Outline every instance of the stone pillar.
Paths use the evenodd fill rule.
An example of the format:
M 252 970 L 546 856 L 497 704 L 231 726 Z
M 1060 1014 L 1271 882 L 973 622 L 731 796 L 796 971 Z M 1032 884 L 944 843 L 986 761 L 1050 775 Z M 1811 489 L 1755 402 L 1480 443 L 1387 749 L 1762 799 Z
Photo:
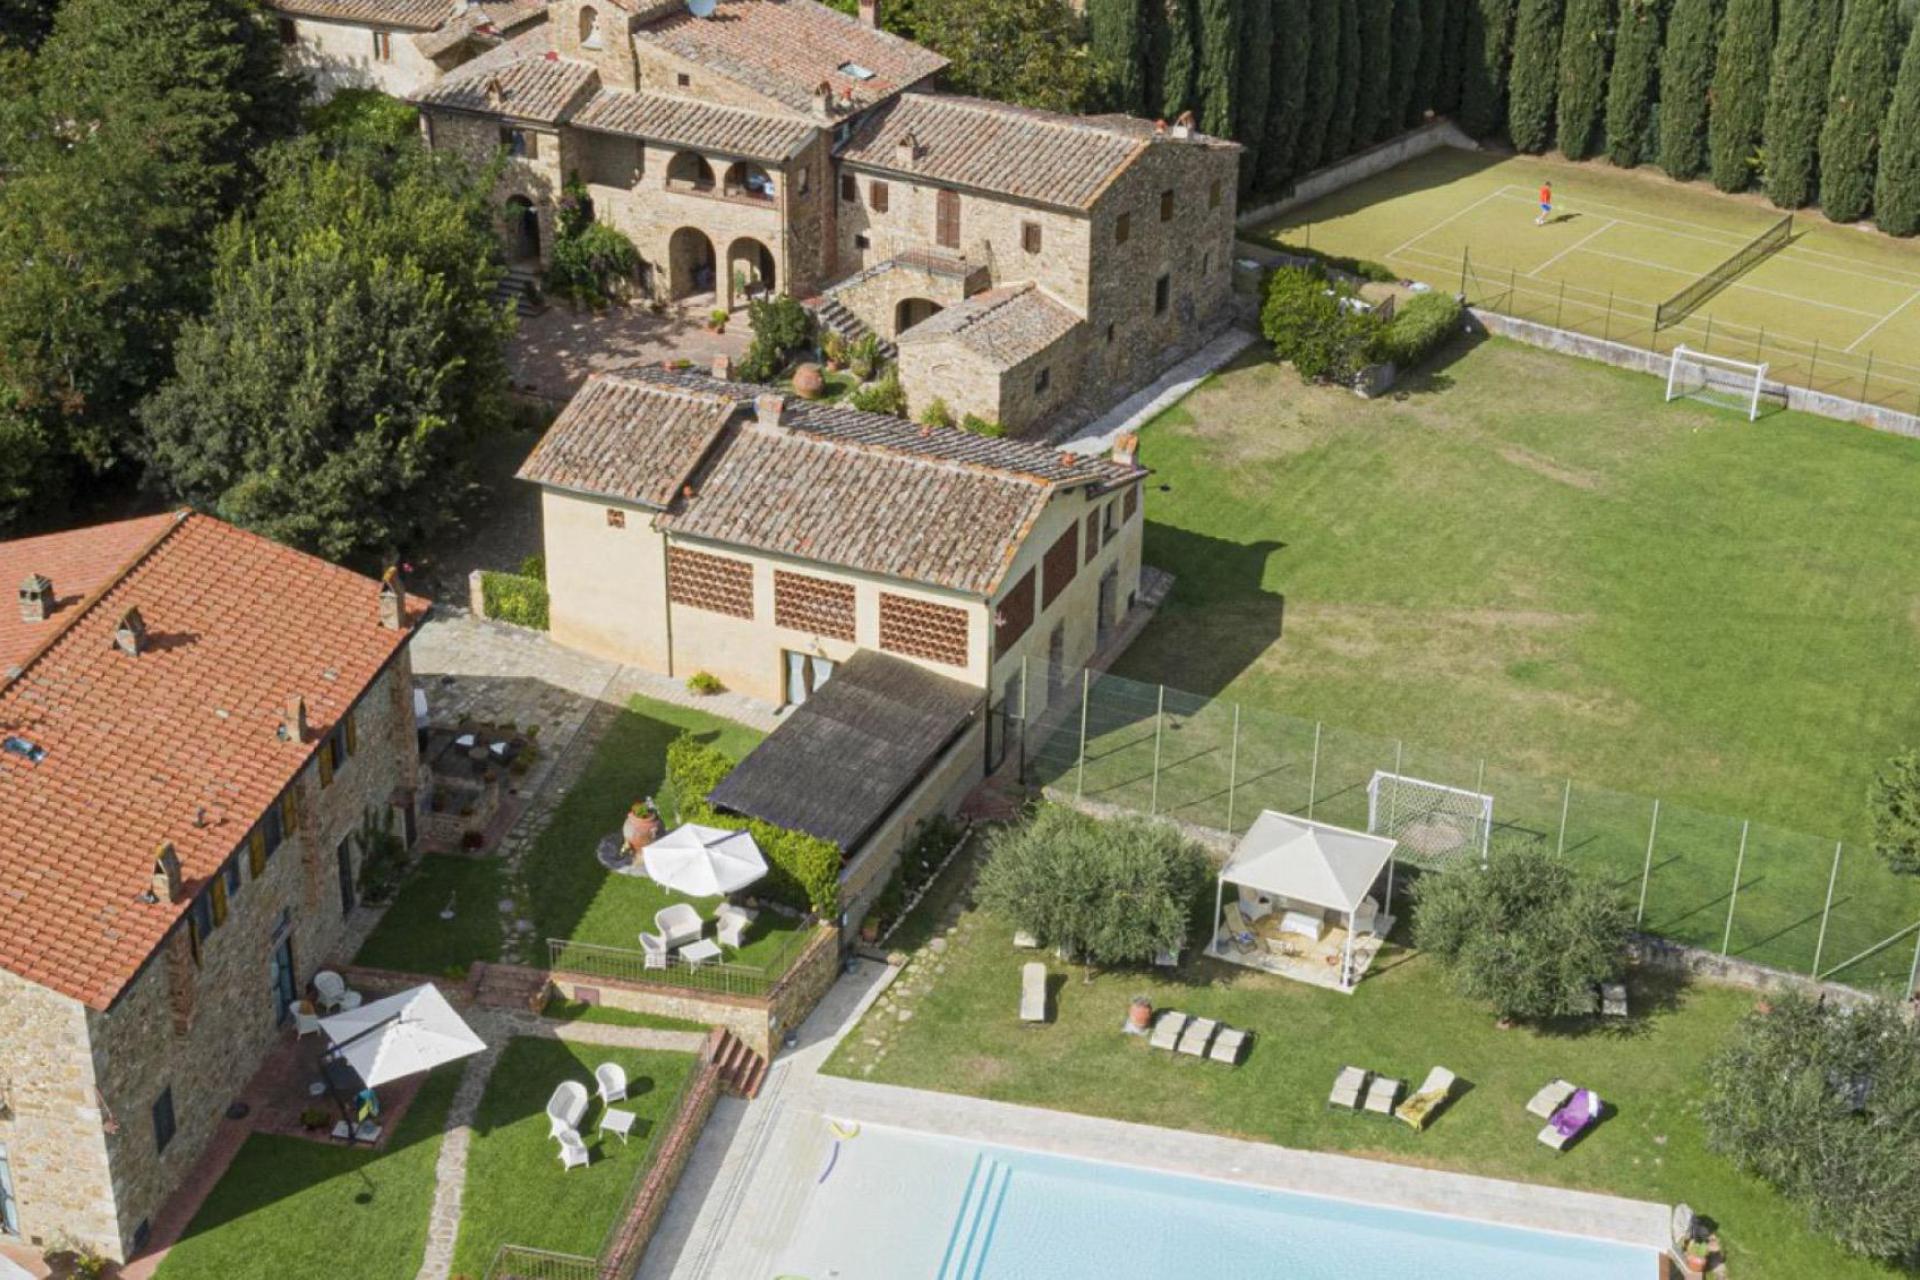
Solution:
M 470 572 L 468 579 L 468 606 L 474 617 L 483 618 L 487 616 L 485 604 L 483 571 L 477 569 Z

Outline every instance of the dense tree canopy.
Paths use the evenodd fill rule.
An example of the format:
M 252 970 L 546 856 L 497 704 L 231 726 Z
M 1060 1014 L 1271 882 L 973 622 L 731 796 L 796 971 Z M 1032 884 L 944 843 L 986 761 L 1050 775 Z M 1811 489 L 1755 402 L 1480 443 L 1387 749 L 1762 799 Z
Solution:
M 1492 131 L 1505 117 L 1508 86 L 1508 70 L 1515 11 L 1514 0 L 1467 0 L 1461 51 L 1460 126 L 1478 137 Z
M 1149 96 L 1150 104 L 1157 96 L 1159 116 L 1171 120 L 1193 106 L 1196 80 L 1197 46 L 1195 0 L 1148 0 L 1151 6 L 1150 59 L 1158 92 Z
M 1335 0 L 1337 44 L 1332 47 L 1335 68 L 1332 93 L 1333 100 L 1324 147 L 1318 163 L 1325 164 L 1346 156 L 1354 146 L 1365 50 L 1362 40 L 1361 7 L 1364 0 Z
M 1278 191 L 1295 174 L 1303 126 L 1311 44 L 1308 0 L 1272 0 L 1273 52 L 1266 131 L 1259 151 L 1256 189 L 1267 192 Z
M 1829 218 L 1849 223 L 1865 216 L 1874 191 L 1874 171 L 1881 126 L 1885 119 L 1898 49 L 1897 12 L 1892 0 L 1849 0 L 1830 76 L 1827 112 L 1820 137 L 1820 203 Z
M 945 79 L 956 91 L 1046 109 L 1077 113 L 1097 105 L 1101 93 L 1099 63 L 1084 44 L 1081 20 L 1063 0 L 915 0 L 912 13 L 917 38 L 950 60 Z
M 1295 174 L 1308 172 L 1318 167 L 1327 152 L 1327 139 L 1336 103 L 1336 84 L 1341 70 L 1339 62 L 1341 0 L 1301 0 L 1307 7 L 1308 40 L 1302 118 L 1293 165 Z
M 1719 0 L 1674 0 L 1661 57 L 1657 161 L 1669 176 L 1685 181 L 1700 174 L 1707 164 L 1709 92 L 1713 80 L 1718 31 Z
M 1610 162 L 1622 167 L 1633 167 L 1649 156 L 1652 150 L 1651 127 L 1655 77 L 1659 62 L 1661 37 L 1658 5 L 1652 0 L 1623 0 L 1619 14 L 1613 66 L 1608 76 L 1604 142 Z
M 1086 14 L 1090 46 L 1107 84 L 1110 101 L 1116 109 L 1142 115 L 1147 109 L 1147 31 L 1142 0 L 1087 0 Z
M 1558 87 L 1562 0 L 1519 0 L 1509 85 L 1508 136 L 1519 151 L 1537 153 L 1546 150 L 1553 142 L 1555 100 Z
M 1240 168 L 1240 188 L 1243 193 L 1251 191 L 1263 167 L 1262 152 L 1266 144 L 1272 103 L 1272 77 L 1275 53 L 1274 11 L 1276 0 L 1249 0 L 1242 33 L 1243 52 L 1240 58 L 1240 85 L 1235 135 L 1244 147 Z
M 1556 131 L 1560 149 L 1569 159 L 1582 160 L 1592 153 L 1606 98 L 1611 31 L 1614 20 L 1612 0 L 1567 0 L 1561 40 Z
M 1838 26 L 1839 0 L 1781 0 L 1778 30 L 1763 126 L 1766 161 L 1763 185 L 1770 200 L 1784 208 L 1798 208 L 1808 203 L 1815 195 L 1818 145 L 1828 96 L 1828 82 Z
M 1895 235 L 1912 235 L 1920 231 L 1920 22 L 1916 22 L 1907 45 L 1883 129 L 1875 191 L 1875 215 L 1879 228 Z
M 1199 51 L 1197 70 L 1197 93 L 1199 125 L 1203 132 L 1216 137 L 1233 138 L 1238 134 L 1239 97 L 1242 90 L 1241 49 L 1242 29 L 1240 0 L 1197 0 Z
M 1773 47 L 1774 0 L 1728 0 L 1724 26 L 1717 48 L 1715 72 L 1710 92 L 1709 144 L 1710 178 L 1723 191 L 1742 191 L 1753 183 L 1755 150 L 1760 146 L 1766 110 L 1767 83 Z

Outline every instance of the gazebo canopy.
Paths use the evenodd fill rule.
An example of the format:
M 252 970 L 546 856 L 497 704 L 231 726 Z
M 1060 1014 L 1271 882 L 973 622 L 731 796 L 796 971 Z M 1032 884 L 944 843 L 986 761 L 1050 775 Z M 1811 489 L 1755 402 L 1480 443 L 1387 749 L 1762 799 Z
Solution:
M 1267 810 L 1256 819 L 1221 872 L 1221 880 L 1272 895 L 1319 905 L 1348 915 L 1358 910 L 1382 871 L 1391 863 L 1397 842 L 1391 839 Z

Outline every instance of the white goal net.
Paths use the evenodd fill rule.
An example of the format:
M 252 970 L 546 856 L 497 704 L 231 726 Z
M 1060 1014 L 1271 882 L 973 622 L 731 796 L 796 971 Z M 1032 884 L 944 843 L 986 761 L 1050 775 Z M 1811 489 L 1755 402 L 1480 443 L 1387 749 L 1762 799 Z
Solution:
M 1696 351 L 1682 345 L 1675 348 L 1671 354 L 1665 399 L 1669 402 L 1682 397 L 1694 397 L 1737 409 L 1747 414 L 1749 421 L 1757 419 L 1769 364 L 1743 361 Z
M 1486 860 L 1493 821 L 1493 796 L 1386 771 L 1375 771 L 1368 785 L 1368 832 L 1390 836 L 1399 842 L 1399 855 L 1419 865 L 1438 867 L 1468 856 Z

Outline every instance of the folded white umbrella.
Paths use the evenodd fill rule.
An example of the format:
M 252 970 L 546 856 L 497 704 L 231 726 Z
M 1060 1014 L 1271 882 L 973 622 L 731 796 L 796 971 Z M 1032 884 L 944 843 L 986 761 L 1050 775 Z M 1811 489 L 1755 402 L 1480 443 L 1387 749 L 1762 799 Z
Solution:
M 371 1088 L 482 1052 L 487 1047 L 430 983 L 319 1020 L 335 1052 L 355 1070 L 367 1087 Z
M 677 828 L 644 848 L 643 862 L 649 876 L 664 887 L 698 898 L 737 892 L 767 875 L 768 865 L 750 834 L 689 823 Z

